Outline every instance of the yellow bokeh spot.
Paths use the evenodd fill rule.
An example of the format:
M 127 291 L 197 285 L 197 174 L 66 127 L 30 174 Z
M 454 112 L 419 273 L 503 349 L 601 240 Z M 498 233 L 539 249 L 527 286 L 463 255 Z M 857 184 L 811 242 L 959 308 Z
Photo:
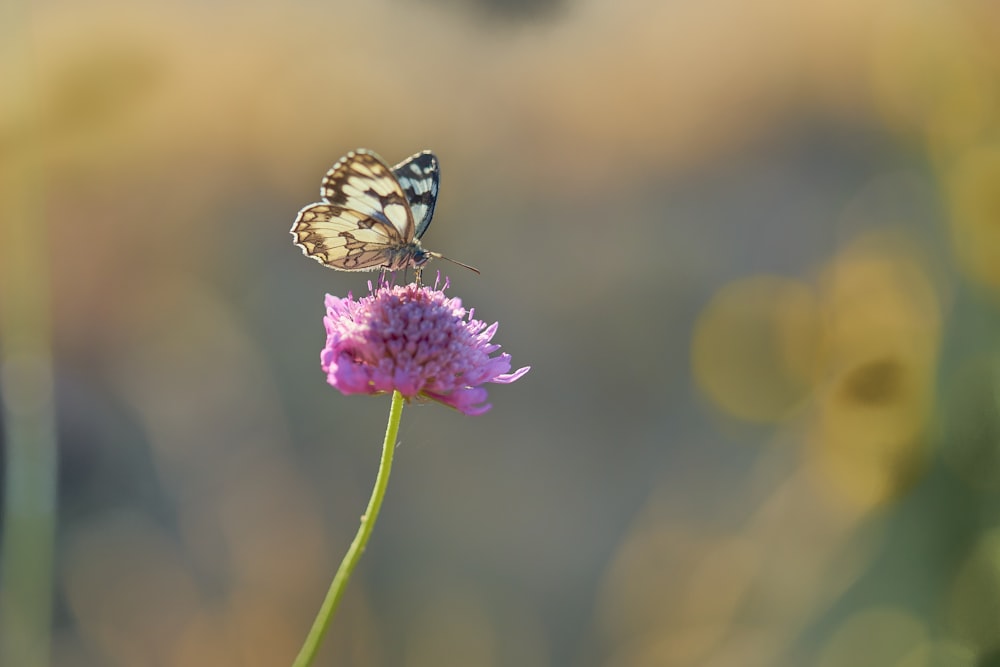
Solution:
M 809 394 L 816 369 L 818 318 L 816 300 L 809 286 L 798 281 L 772 276 L 759 276 L 736 282 L 722 289 L 705 308 L 696 325 L 692 352 L 694 376 L 700 387 L 716 406 L 736 417 L 753 421 L 769 422 L 782 419 Z
M 946 179 L 949 201 L 950 227 L 954 249 L 961 267 L 971 278 L 994 289 L 1000 289 L 1000 144 L 974 149 L 966 153 L 947 174 Z
M 940 307 L 936 291 L 918 256 L 903 236 L 885 233 L 865 235 L 842 252 L 826 270 L 822 280 L 824 336 L 824 369 L 827 375 L 826 387 L 817 400 L 817 415 L 810 432 L 812 462 L 841 496 L 867 508 L 890 500 L 909 488 L 922 470 L 927 456 L 923 433 L 932 403 L 933 377 L 940 327 Z
M 806 405 L 807 463 L 836 494 L 862 510 L 890 501 L 909 489 L 925 468 L 927 453 L 924 432 L 933 401 L 934 375 L 941 328 L 941 306 L 938 290 L 920 250 L 906 234 L 890 230 L 862 234 L 821 271 L 815 289 L 800 281 L 760 275 L 724 287 L 704 309 L 695 327 L 692 350 L 694 376 L 703 392 L 722 410 L 741 419 L 764 422 L 781 420 Z

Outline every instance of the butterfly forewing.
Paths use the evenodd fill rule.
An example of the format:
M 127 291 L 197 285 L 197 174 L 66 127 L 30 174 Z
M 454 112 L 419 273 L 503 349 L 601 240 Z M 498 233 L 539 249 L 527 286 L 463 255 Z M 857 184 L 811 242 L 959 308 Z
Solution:
M 411 210 L 415 225 L 414 237 L 418 239 L 422 237 L 430 223 L 433 215 L 439 188 L 440 174 L 438 161 L 435 155 L 429 151 L 424 151 L 408 158 L 393 167 L 392 172 L 403 190 Z
M 321 195 L 326 202 L 390 223 L 395 227 L 403 239 L 410 240 L 414 237 L 413 215 L 402 187 L 395 176 L 381 158 L 369 151 L 360 149 L 349 154 L 337 162 L 324 177 L 321 187 Z

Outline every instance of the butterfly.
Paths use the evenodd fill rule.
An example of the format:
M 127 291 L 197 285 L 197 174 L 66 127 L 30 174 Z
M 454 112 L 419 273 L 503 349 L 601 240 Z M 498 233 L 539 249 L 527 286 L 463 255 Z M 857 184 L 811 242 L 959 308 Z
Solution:
M 480 273 L 476 269 L 423 248 L 419 242 L 432 220 L 439 188 L 440 172 L 437 157 L 429 151 L 417 153 L 391 168 L 374 152 L 359 148 L 339 159 L 323 178 L 321 185 L 321 202 L 308 205 L 300 210 L 290 230 L 295 244 L 308 256 L 328 267 L 348 271 L 382 270 L 389 271 L 415 267 L 419 278 L 419 268 L 431 259 L 445 259 Z

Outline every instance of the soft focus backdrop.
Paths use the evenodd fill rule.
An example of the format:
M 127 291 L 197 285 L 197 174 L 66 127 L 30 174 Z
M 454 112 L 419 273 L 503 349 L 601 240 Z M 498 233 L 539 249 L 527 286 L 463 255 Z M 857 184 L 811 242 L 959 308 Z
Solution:
M 363 145 L 395 162 L 428 147 L 442 160 L 442 195 L 425 246 L 481 268 L 481 277 L 441 261 L 453 294 L 500 327 L 496 340 L 531 373 L 516 384 L 491 388 L 492 412 L 474 419 L 435 404 L 408 406 L 383 515 L 321 656 L 323 665 L 430 667 L 968 667 L 1000 664 L 1000 8 L 992 1 L 603 0 L 384 0 L 350 3 L 26 2 L 5 4 L 0 45 L 0 188 L 6 471 L 25 413 L 44 441 L 50 374 L 59 457 L 50 660 L 54 667 L 272 666 L 290 664 L 356 526 L 373 482 L 389 400 L 338 394 L 319 370 L 324 293 L 362 293 L 371 274 L 335 273 L 302 256 L 287 231 L 299 207 L 317 200 L 321 176 L 344 152 Z M 4 563 L 45 562 L 44 539 L 14 544 L 7 530 Z M 20 494 L 45 489 L 6 475 L 7 529 Z M 4 590 L 7 628 L 32 614 Z

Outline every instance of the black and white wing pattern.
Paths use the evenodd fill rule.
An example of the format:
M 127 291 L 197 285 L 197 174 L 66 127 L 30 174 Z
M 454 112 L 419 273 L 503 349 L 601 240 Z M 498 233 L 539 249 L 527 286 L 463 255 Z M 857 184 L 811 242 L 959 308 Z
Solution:
M 415 238 L 421 239 L 431 221 L 438 194 L 440 178 L 439 162 L 431 151 L 423 151 L 412 156 L 391 168 L 394 175 L 402 187 L 412 212 L 415 224 Z
M 360 148 L 345 155 L 328 171 L 321 184 L 322 202 L 309 205 L 300 211 L 291 229 L 295 244 L 308 256 L 328 267 L 348 271 L 372 270 L 380 268 L 399 269 L 424 263 L 429 257 L 417 240 L 429 223 L 437 190 L 437 160 L 429 153 L 421 153 L 397 165 L 403 180 L 375 153 Z

